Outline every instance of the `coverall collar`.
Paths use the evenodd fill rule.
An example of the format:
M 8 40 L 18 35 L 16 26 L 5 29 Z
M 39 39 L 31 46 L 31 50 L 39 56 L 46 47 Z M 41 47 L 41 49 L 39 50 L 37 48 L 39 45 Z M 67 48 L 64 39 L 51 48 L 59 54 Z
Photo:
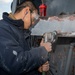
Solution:
M 24 31 L 24 35 L 26 36 L 23 37 L 28 38 L 26 37 L 30 36 L 31 32 L 29 29 L 24 29 L 24 22 L 20 19 L 21 20 L 16 20 L 9 17 L 9 14 L 5 12 L 4 14 L 3 12 L 3 18 L 4 20 L 12 25 L 14 25 L 23 30 Z
M 3 14 L 3 18 L 6 22 L 10 22 L 9 23 L 18 27 L 22 29 L 24 29 L 24 23 L 21 19 L 17 20 L 10 18 L 8 13 L 4 12 Z

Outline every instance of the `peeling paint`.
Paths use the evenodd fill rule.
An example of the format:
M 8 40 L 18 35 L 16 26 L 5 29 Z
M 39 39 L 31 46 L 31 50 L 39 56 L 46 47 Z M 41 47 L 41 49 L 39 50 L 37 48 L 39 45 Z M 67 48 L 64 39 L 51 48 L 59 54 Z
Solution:
M 26 69 L 22 70 L 25 71 L 26 71 Z
M 43 55 L 42 58 L 43 59 L 44 59 Z
M 13 49 L 13 54 L 17 56 L 17 52 L 14 50 Z
M 19 59 L 17 57 L 16 61 L 18 62 Z

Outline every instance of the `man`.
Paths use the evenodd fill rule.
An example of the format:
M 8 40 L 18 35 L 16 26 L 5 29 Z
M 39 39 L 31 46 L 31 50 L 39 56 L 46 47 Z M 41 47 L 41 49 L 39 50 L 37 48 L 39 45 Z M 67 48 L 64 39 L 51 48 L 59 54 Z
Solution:
M 10 13 L 11 14 L 5 13 L 3 13 L 3 18 L 4 19 L 0 20 L 0 75 L 40 75 L 42 71 L 47 71 L 49 70 L 48 57 L 48 52 L 52 51 L 51 50 L 51 44 L 49 43 L 44 43 L 43 40 L 40 44 L 40 47 L 35 48 L 31 49 L 30 44 L 30 33 L 29 29 L 35 22 L 35 15 L 33 15 L 38 13 L 36 7 L 32 1 L 30 0 L 21 0 L 22 1 L 20 4 L 20 0 L 17 1 L 19 1 L 19 2 L 17 6 L 16 12 L 14 14 Z M 43 68 L 42 66 L 43 64 Z

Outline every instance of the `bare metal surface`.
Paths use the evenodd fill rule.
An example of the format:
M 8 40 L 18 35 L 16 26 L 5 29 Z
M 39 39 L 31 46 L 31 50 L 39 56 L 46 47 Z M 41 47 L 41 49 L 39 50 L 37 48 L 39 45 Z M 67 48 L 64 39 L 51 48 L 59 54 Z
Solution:
M 31 32 L 32 30 L 32 35 L 42 35 L 46 32 L 51 32 L 57 30 L 55 31 L 60 31 L 64 33 L 65 32 L 66 32 L 70 33 L 75 32 L 75 20 L 69 20 L 67 16 L 65 19 L 64 17 L 62 21 L 55 20 L 49 21 L 51 20 L 40 20 L 38 24 L 34 26 L 36 27 L 32 28 L 32 29 Z M 74 33 L 73 35 L 75 35 Z M 71 35 L 72 35 L 72 34 L 71 33 Z

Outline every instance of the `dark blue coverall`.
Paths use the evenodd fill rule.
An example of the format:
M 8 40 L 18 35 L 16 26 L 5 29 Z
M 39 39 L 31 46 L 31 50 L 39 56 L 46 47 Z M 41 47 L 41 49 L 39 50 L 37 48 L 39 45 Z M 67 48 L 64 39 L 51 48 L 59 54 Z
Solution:
M 0 75 L 39 75 L 41 74 L 37 71 L 40 66 L 45 63 L 48 59 L 48 53 L 45 49 L 44 47 L 39 47 L 31 49 L 30 44 L 30 32 L 29 30 L 25 30 L 24 27 L 24 22 L 21 20 L 14 20 L 10 18 L 8 13 L 3 13 L 3 18 L 4 19 L 0 20 Z

